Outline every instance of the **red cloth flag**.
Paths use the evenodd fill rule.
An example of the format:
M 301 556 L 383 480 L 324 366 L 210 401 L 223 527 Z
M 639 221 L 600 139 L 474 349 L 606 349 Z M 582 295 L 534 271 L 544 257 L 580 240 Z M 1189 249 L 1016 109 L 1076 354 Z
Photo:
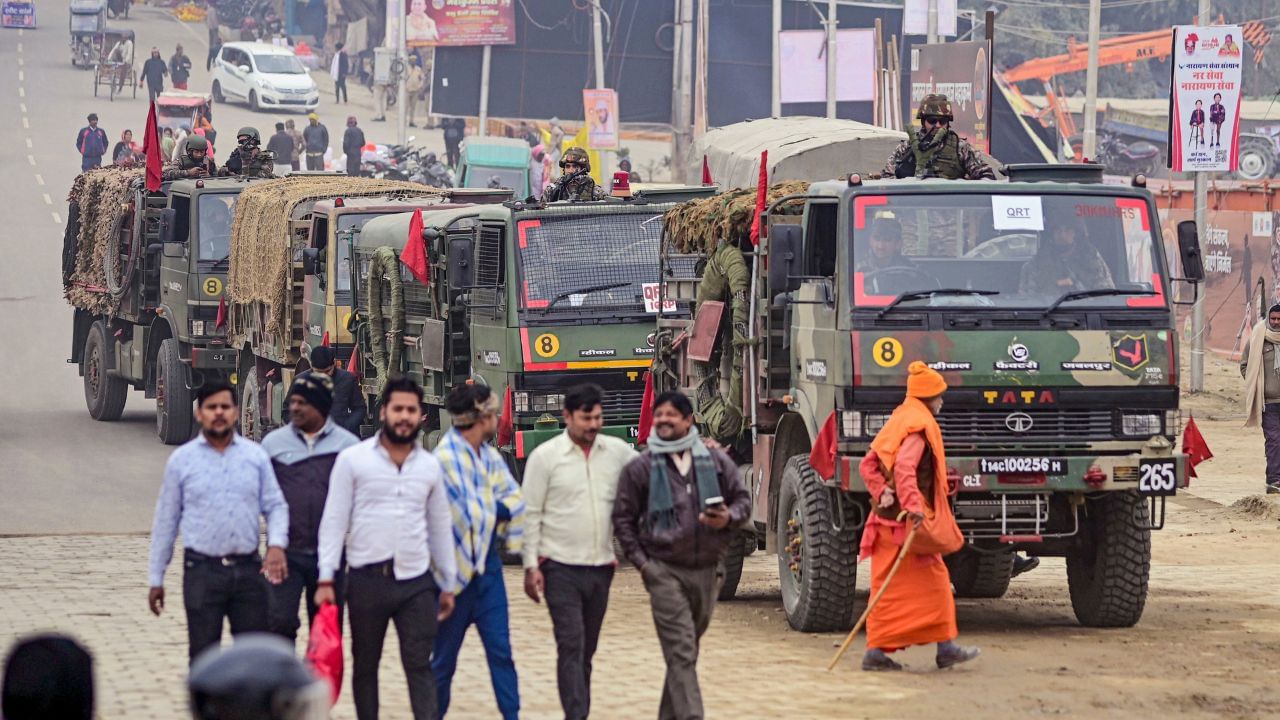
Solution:
M 653 421 L 653 405 L 655 396 L 652 372 L 646 372 L 645 386 L 642 397 L 642 404 L 638 424 L 637 445 L 646 445 Z
M 423 233 L 424 226 L 421 209 L 415 209 L 409 228 L 408 235 L 403 251 L 400 256 L 400 260 L 408 268 L 415 278 L 425 286 L 430 286 L 429 269 Z
M 220 297 L 215 323 L 215 329 L 220 329 L 226 326 L 227 322 L 227 307 L 225 295 Z
M 755 212 L 750 235 L 750 240 L 753 247 L 757 246 L 761 235 L 761 224 L 763 212 L 765 211 L 768 186 L 767 150 L 761 152 Z
M 325 330 L 322 337 L 321 345 L 326 347 L 330 346 L 330 338 L 329 331 Z
M 836 415 L 834 409 L 824 423 L 813 445 L 809 458 L 809 465 L 825 480 L 830 480 L 836 473 L 837 434 Z
M 346 370 L 359 378 L 359 373 L 358 356 L 359 352 L 358 347 L 353 347 L 352 352 L 347 365 Z
M 157 192 L 161 189 L 163 167 L 154 101 L 149 107 L 146 123 L 143 148 L 146 161 L 146 188 L 148 192 Z
M 712 178 L 707 155 L 704 154 L 702 165 L 702 179 L 701 181 L 703 186 L 710 186 L 714 184 Z
M 1214 456 L 1197 426 L 1193 417 L 1189 417 L 1188 422 L 1184 429 L 1182 440 L 1182 451 L 1187 457 L 1187 471 L 1190 478 L 1198 477 L 1195 471 L 1195 466 L 1202 462 L 1213 458 Z
M 505 393 L 498 430 L 497 442 L 499 446 L 504 446 L 510 444 L 514 437 L 513 398 L 513 390 L 511 385 L 508 385 Z

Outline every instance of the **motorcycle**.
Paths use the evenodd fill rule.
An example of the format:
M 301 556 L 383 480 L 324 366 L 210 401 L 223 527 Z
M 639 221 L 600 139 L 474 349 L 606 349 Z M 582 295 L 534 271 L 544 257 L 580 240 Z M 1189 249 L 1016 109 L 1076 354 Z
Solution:
M 442 188 L 454 188 L 454 179 L 450 170 L 440 161 L 435 153 L 429 152 L 422 157 L 421 172 L 422 180 L 418 181 L 430 186 Z
M 1126 143 L 1114 134 L 1101 134 L 1099 138 L 1097 161 L 1111 173 L 1124 175 L 1141 174 L 1150 175 L 1155 169 L 1160 157 L 1160 148 L 1152 143 L 1140 140 L 1132 143 Z

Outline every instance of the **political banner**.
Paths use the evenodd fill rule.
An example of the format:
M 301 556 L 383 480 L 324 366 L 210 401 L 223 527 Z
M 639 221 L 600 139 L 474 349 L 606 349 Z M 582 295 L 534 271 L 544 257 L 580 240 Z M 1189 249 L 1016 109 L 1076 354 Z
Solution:
M 1242 32 L 1240 26 L 1176 26 L 1174 30 L 1169 132 L 1169 167 L 1176 172 L 1231 172 L 1237 169 L 1242 69 Z
M 915 118 L 915 111 L 922 99 L 929 94 L 945 94 L 950 101 L 954 118 L 950 128 L 964 138 L 975 148 L 990 153 L 990 108 L 991 70 L 988 42 L 983 40 L 929 45 L 917 45 L 911 49 L 910 80 L 910 106 L 907 110 L 913 127 L 919 127 L 919 120 Z
M 489 45 L 510 45 L 515 43 L 515 0 L 406 0 L 406 45 L 411 47 Z M 393 21 L 388 23 L 388 37 L 392 46 L 398 29 Z M 388 3 L 388 10 L 396 8 L 396 3 Z
M 588 148 L 592 150 L 615 150 L 619 147 L 618 124 L 618 99 L 616 91 L 612 89 L 583 89 L 584 114 L 587 122 Z

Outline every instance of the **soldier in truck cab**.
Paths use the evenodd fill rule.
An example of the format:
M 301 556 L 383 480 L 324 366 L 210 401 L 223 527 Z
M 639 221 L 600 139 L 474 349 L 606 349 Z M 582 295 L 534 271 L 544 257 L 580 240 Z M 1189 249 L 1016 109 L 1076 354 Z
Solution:
M 856 266 L 856 272 L 870 273 L 891 268 L 914 268 L 915 264 L 912 260 L 903 255 L 903 236 L 901 224 L 895 217 L 878 217 L 873 224 L 869 244 L 869 252 Z
M 1083 223 L 1075 215 L 1060 215 L 1056 218 L 1050 213 L 1045 224 L 1050 228 L 1040 239 L 1036 254 L 1022 267 L 1020 279 L 1020 292 L 1024 294 L 1058 294 L 1079 290 L 1110 289 L 1115 287 L 1109 268 L 1096 247 L 1088 240 Z

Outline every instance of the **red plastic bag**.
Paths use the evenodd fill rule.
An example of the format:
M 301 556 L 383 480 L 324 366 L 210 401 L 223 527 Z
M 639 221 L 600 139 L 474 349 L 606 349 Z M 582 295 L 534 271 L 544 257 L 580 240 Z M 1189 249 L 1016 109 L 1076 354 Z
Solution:
M 343 669 L 343 654 L 338 611 L 337 605 L 326 603 L 318 610 L 311 628 L 306 659 L 316 676 L 329 682 L 331 690 L 331 705 L 336 704 L 342 683 Z

